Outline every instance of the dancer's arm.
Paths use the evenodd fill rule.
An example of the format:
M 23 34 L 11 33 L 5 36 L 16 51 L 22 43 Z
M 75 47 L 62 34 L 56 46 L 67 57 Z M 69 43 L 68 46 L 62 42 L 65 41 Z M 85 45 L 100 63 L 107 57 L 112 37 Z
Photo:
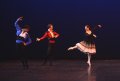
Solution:
M 59 36 L 60 35 L 56 32 L 54 32 L 55 36 L 55 38 L 58 38 Z
M 21 30 L 21 28 L 18 23 L 20 21 L 22 21 L 23 17 L 19 17 L 15 22 L 15 26 L 17 31 Z
M 36 41 L 40 41 L 46 38 L 48 34 L 47 35 L 47 31 L 41 38 L 36 38 Z
M 18 23 L 20 20 L 21 22 L 23 17 L 19 17 L 15 22 L 16 34 L 17 35 L 19 35 L 21 31 L 21 28 Z
M 94 32 L 100 28 L 102 28 L 102 25 L 98 25 L 96 26 L 95 26 L 93 30 Z

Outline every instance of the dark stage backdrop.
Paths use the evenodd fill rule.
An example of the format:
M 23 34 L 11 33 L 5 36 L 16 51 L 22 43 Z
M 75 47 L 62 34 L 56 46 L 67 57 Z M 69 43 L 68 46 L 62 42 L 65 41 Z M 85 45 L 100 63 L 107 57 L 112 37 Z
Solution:
M 42 58 L 46 52 L 47 48 L 47 39 L 38 43 L 38 42 L 35 41 L 36 37 L 41 37 L 47 29 L 46 25 L 51 22 L 54 26 L 54 29 L 58 32 L 60 33 L 60 37 L 58 38 L 56 46 L 56 57 L 59 58 L 87 58 L 82 53 L 77 50 L 69 52 L 67 50 L 68 47 L 74 45 L 78 42 L 82 41 L 84 38 L 84 25 L 89 24 L 93 27 L 97 25 L 97 24 L 101 24 L 103 27 L 98 31 L 96 31 L 97 39 L 96 38 L 97 53 L 94 57 L 94 58 L 107 59 L 113 59 L 120 58 L 120 52 L 119 54 L 120 46 L 120 30 L 120 1 L 118 0 L 0 0 L 0 58 L 2 59 L 9 58 L 14 58 L 16 57 L 15 50 L 15 38 L 16 40 L 14 23 L 18 17 L 23 16 L 24 16 L 24 19 L 21 25 L 22 26 L 26 24 L 30 24 L 31 28 L 30 34 L 33 42 L 30 46 L 29 49 L 29 57 L 34 58 Z

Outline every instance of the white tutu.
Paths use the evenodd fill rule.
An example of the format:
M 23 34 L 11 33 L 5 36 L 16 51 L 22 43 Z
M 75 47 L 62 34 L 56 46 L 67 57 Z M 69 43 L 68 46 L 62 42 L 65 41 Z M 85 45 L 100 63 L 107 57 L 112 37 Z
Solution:
M 93 43 L 88 43 L 84 41 L 80 41 L 82 42 L 76 44 L 77 48 L 77 49 L 86 54 L 96 54 L 96 48 L 94 43 L 92 44 Z

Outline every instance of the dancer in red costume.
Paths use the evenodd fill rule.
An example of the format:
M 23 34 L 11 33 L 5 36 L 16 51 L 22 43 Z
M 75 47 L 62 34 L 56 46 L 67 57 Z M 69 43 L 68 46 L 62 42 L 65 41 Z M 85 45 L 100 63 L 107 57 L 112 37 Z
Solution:
M 43 63 L 44 66 L 47 62 L 48 60 L 51 66 L 52 64 L 54 53 L 54 51 L 56 40 L 59 36 L 59 34 L 53 30 L 53 25 L 52 24 L 48 24 L 48 30 L 49 31 L 45 32 L 45 34 L 40 38 L 35 39 L 38 41 L 44 40 L 42 39 L 48 38 L 48 46 L 47 55 Z

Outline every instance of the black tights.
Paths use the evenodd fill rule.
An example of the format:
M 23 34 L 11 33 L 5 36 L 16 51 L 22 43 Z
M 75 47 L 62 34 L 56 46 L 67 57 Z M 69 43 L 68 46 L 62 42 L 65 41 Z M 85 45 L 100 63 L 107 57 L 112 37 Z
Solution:
M 18 57 L 20 60 L 22 64 L 24 69 L 28 69 L 28 64 L 27 57 L 28 57 L 26 52 L 27 48 L 21 43 L 22 44 L 16 44 L 17 53 Z
M 49 43 L 48 46 L 47 54 L 43 63 L 44 64 L 48 63 L 47 62 L 47 60 L 50 64 L 51 66 L 54 58 L 54 53 L 55 43 Z

